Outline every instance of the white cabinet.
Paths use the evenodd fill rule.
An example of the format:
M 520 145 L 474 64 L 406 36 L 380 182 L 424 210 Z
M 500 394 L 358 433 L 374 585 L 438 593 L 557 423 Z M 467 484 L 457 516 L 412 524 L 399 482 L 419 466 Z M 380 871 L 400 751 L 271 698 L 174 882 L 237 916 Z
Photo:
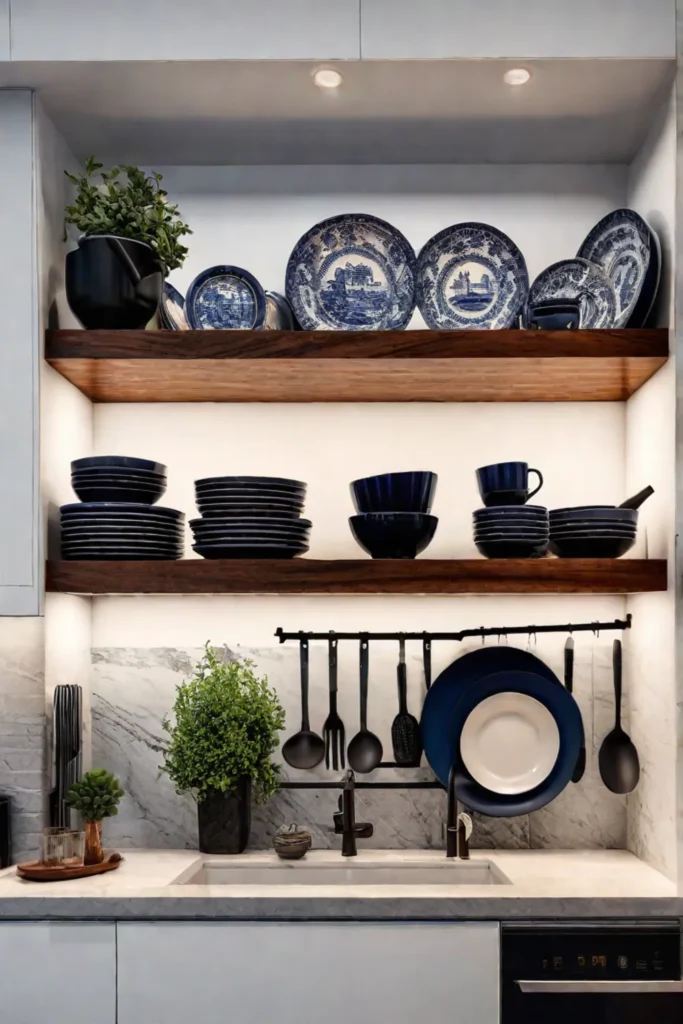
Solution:
M 10 59 L 10 0 L 0 0 L 0 61 L 6 61 Z
M 0 927 L 0 1019 L 7 1024 L 73 1024 L 77 1019 L 91 1024 L 116 1024 L 116 964 L 115 925 L 101 923 L 1 922 Z
M 118 1024 L 186 1024 L 191 1020 L 207 1024 L 263 1024 L 274 1020 L 287 1024 L 378 1024 L 450 1024 L 455 1020 L 477 1024 L 499 1024 L 499 931 L 495 923 L 235 923 L 221 922 L 125 923 L 118 924 Z
M 553 0 L 438 0 L 362 0 L 361 15 L 361 46 L 363 58 L 538 58 L 675 58 L 676 0 Z
M 34 178 L 34 111 L 32 94 L 28 91 L 0 91 L 0 221 L 7 244 L 0 247 L 0 615 L 38 615 L 40 605 L 42 572 L 40 558 L 38 457 L 38 382 L 40 359 Z
M 360 55 L 359 28 L 359 0 L 177 0 L 86 0 L 11 0 L 12 60 L 124 60 L 267 59 L 357 59 Z

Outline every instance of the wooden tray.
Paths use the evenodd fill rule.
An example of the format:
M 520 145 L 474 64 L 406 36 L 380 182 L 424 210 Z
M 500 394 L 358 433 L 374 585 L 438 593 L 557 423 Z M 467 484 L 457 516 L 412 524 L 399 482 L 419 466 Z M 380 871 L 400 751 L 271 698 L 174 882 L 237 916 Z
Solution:
M 17 865 L 17 874 L 24 879 L 42 882 L 60 881 L 80 878 L 103 873 L 118 868 L 123 858 L 119 853 L 113 853 L 100 864 L 69 868 L 47 866 L 38 861 L 27 862 Z

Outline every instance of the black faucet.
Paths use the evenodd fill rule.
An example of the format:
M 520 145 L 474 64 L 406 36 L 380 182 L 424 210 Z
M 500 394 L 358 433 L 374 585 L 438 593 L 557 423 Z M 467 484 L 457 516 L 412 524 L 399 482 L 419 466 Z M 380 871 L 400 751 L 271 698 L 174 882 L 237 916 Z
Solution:
M 457 858 L 465 860 L 469 859 L 469 848 L 467 830 L 467 825 L 472 823 L 467 814 L 458 812 L 458 801 L 455 786 L 457 772 L 455 764 L 450 768 L 448 788 L 447 814 L 446 853 L 448 859 Z
M 349 857 L 357 855 L 356 838 L 370 838 L 373 834 L 374 829 L 372 823 L 355 823 L 355 775 L 349 768 L 342 781 L 342 795 L 339 799 L 339 810 L 334 814 L 335 832 L 342 835 L 342 856 Z

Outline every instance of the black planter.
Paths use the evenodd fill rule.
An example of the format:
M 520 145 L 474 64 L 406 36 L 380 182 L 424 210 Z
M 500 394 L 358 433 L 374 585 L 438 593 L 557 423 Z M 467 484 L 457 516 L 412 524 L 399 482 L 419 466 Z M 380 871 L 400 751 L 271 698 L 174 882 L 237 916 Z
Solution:
M 103 235 L 84 237 L 79 242 L 79 248 L 68 253 L 66 259 L 66 289 L 68 302 L 72 311 L 86 329 L 139 329 L 144 327 L 156 313 L 162 293 L 163 273 L 151 247 L 144 243 L 125 238 Z
M 202 853 L 215 854 L 238 854 L 244 851 L 248 843 L 251 825 L 251 779 L 244 779 L 238 785 L 236 789 L 225 793 L 218 791 L 211 791 L 202 802 L 198 804 L 198 820 L 199 848 Z

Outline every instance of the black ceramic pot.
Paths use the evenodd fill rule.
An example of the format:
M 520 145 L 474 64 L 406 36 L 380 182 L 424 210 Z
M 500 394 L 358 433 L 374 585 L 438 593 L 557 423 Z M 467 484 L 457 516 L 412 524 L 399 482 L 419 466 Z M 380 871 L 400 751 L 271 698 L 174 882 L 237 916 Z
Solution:
M 66 289 L 68 302 L 72 311 L 86 329 L 141 329 L 150 321 L 157 311 L 163 287 L 163 273 L 151 247 L 144 243 L 125 238 L 103 235 L 80 238 L 78 249 L 68 253 L 66 259 Z
M 244 851 L 248 843 L 251 824 L 251 779 L 243 779 L 235 789 L 225 793 L 215 790 L 210 792 L 202 802 L 198 804 L 198 820 L 199 848 L 202 853 L 215 854 L 238 854 Z

